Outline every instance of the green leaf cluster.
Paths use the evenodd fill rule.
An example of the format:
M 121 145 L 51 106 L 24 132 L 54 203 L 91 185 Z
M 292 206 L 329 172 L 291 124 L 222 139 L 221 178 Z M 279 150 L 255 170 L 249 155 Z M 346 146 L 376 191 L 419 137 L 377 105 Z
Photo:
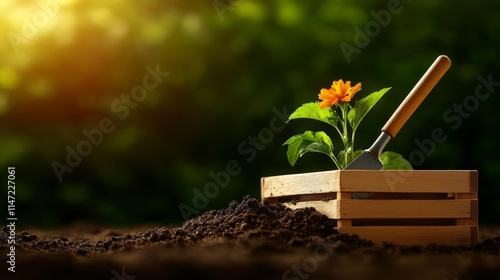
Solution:
M 326 108 L 320 108 L 319 102 L 313 102 L 304 104 L 297 109 L 290 115 L 289 120 L 304 119 L 311 119 L 323 122 L 333 127 L 340 137 L 343 144 L 343 149 L 339 149 L 337 154 L 334 153 L 334 147 L 331 138 L 323 131 L 316 132 L 310 131 L 290 137 L 283 145 L 288 145 L 287 156 L 289 162 L 293 167 L 299 158 L 305 154 L 311 152 L 324 154 L 331 158 L 338 169 L 343 169 L 363 152 L 363 150 L 356 150 L 354 145 L 356 132 L 362 120 L 374 106 L 391 88 L 383 88 L 355 102 L 354 107 L 347 103 L 341 102 L 337 105 Z M 393 152 L 385 152 L 380 156 L 385 169 L 412 169 L 411 164 L 400 155 Z

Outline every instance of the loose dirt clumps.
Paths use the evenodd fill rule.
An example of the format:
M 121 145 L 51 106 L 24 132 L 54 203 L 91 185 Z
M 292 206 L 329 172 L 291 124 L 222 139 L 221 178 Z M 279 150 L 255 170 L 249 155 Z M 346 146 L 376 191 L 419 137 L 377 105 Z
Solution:
M 335 223 L 312 208 L 307 208 L 294 211 L 280 204 L 260 203 L 255 199 L 248 196 L 243 199 L 241 203 L 234 201 L 230 203 L 227 209 L 210 211 L 198 217 L 188 221 L 182 225 L 182 229 L 191 234 L 202 239 L 207 238 L 221 237 L 230 238 L 241 238 L 264 237 L 274 240 L 285 242 L 292 238 L 302 238 L 313 235 L 324 237 L 337 233 L 334 229 Z

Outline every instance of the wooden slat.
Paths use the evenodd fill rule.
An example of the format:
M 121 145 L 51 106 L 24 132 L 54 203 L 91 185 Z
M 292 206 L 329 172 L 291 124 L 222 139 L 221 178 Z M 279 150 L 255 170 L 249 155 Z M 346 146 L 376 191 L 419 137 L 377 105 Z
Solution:
M 472 193 L 477 192 L 477 171 L 472 171 L 450 170 L 446 171 L 426 170 L 388 171 L 364 170 L 342 170 L 340 176 L 341 191 L 346 192 L 412 192 L 419 193 L 423 192 L 442 193 Z
M 339 189 L 339 171 L 327 171 L 323 172 L 307 173 L 287 175 L 268 177 L 261 178 L 261 192 L 262 198 L 276 197 L 297 195 L 304 194 L 315 194 L 333 192 L 337 192 Z
M 472 246 L 477 244 L 477 237 L 473 233 L 478 230 L 476 226 L 368 226 L 364 227 L 339 227 L 338 229 L 340 233 L 349 233 L 356 234 L 362 238 L 368 239 L 377 244 L 388 242 L 400 245 L 420 245 L 425 246 L 432 243 L 443 245 L 455 246 L 459 245 Z
M 360 200 L 343 200 L 339 201 L 338 208 L 340 219 L 383 218 L 472 218 L 476 214 L 473 212 L 473 201 L 465 199 L 449 200 Z
M 410 218 L 412 219 L 406 218 L 384 218 L 382 219 L 354 219 L 352 225 L 355 226 L 453 226 L 457 225 L 457 219 L 453 218 Z
M 285 205 L 293 209 L 312 207 L 321 213 L 333 219 L 377 219 L 424 218 L 458 218 L 466 220 L 476 219 L 477 215 L 477 200 L 438 200 L 434 201 L 416 200 L 356 200 L 351 200 L 307 201 L 292 203 L 285 203 Z M 478 222 L 472 222 L 468 224 L 474 225 Z
M 398 193 L 477 193 L 477 171 L 465 171 L 455 170 L 447 171 L 425 170 L 401 171 L 357 170 L 335 170 L 321 172 L 296 174 L 270 177 L 265 177 L 261 179 L 261 194 L 263 199 L 266 198 L 297 195 L 304 194 L 316 194 L 341 191 L 344 192 L 375 192 Z

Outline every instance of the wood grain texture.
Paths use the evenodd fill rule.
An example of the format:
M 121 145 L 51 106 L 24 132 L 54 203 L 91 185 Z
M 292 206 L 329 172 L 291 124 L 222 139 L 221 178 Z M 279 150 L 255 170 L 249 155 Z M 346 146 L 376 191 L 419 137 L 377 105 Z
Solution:
M 469 193 L 477 191 L 477 187 L 473 186 L 471 182 L 478 171 L 467 171 L 447 170 L 443 171 L 425 170 L 391 171 L 361 170 L 342 170 L 340 176 L 340 189 L 344 192 L 386 192 L 431 193 Z
M 357 200 L 342 200 L 338 202 L 338 212 L 335 216 L 341 217 L 339 219 L 382 218 L 473 218 L 476 213 L 472 210 L 474 202 L 470 200 L 364 200 L 361 199 Z
M 285 205 L 293 209 L 311 207 L 333 219 L 384 219 L 415 218 L 448 218 L 477 219 L 477 200 L 432 200 L 428 201 L 422 200 L 361 200 L 353 199 L 351 200 L 308 201 L 292 203 L 285 203 Z
M 362 170 L 335 170 L 330 171 L 267 177 L 261 178 L 261 192 L 262 198 L 278 197 L 305 194 L 317 194 L 331 192 L 375 192 L 398 193 L 477 193 L 477 171 L 460 171 L 452 170 L 444 171 L 426 170 L 394 171 Z
M 339 179 L 340 173 L 337 171 L 326 171 L 324 172 L 320 172 L 296 174 L 270 177 L 265 177 L 261 179 L 261 193 L 263 198 L 287 196 L 306 194 L 316 194 L 332 192 L 337 192 L 339 187 Z

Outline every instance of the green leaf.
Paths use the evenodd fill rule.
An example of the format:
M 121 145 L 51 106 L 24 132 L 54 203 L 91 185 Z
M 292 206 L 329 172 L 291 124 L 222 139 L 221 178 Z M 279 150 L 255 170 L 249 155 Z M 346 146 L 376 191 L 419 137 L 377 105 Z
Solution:
M 303 138 L 302 137 L 302 135 L 295 135 L 291 137 L 282 145 L 288 145 L 290 144 L 297 139 Z
M 289 120 L 304 118 L 307 119 L 312 119 L 324 122 L 333 126 L 336 127 L 340 119 L 336 111 L 331 108 L 325 108 L 319 109 L 319 102 L 310 102 L 312 103 L 307 103 L 298 108 L 290 115 Z
M 410 162 L 403 158 L 403 156 L 397 153 L 389 151 L 386 151 L 381 154 L 380 158 L 383 164 L 383 169 L 386 170 L 413 170 L 413 169 Z
M 355 131 L 365 116 L 386 92 L 391 89 L 390 86 L 389 88 L 385 88 L 378 91 L 374 92 L 367 96 L 357 101 L 350 111 L 349 111 L 347 117 L 350 124 L 353 130 Z
M 333 154 L 333 144 L 329 136 L 325 133 L 321 131 L 319 132 L 306 131 L 305 133 L 293 136 L 288 139 L 283 145 L 288 145 L 287 153 L 287 157 L 290 164 L 294 166 L 299 157 L 309 152 L 313 152 L 322 153 L 327 155 L 332 158 Z
M 288 146 L 287 153 L 287 158 L 289 162 L 293 167 L 300 156 L 300 152 L 301 148 L 300 147 L 303 141 L 303 139 L 297 135 L 289 139 L 290 140 L 284 143 L 289 145 Z

